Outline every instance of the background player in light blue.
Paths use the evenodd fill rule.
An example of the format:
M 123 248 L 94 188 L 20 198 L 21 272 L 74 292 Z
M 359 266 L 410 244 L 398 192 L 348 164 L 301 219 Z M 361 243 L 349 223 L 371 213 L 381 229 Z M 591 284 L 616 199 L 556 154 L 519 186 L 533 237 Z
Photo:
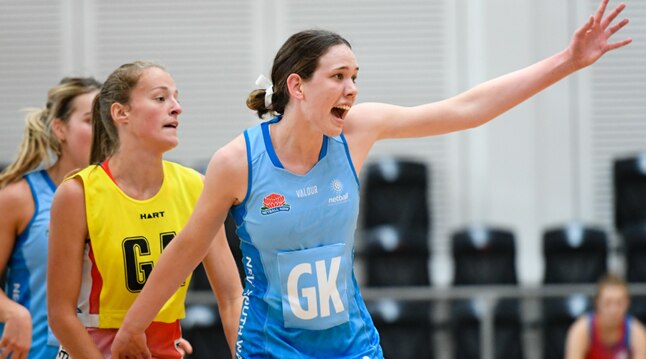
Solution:
M 0 252 L 0 273 L 7 268 L 7 279 L 5 291 L 0 291 L 0 320 L 3 324 L 0 346 L 3 359 L 12 353 L 12 358 L 54 358 L 59 346 L 48 327 L 46 309 L 46 277 L 48 238 L 51 202 L 56 187 L 70 171 L 88 166 L 92 129 L 90 123 L 92 101 L 102 84 L 91 78 L 66 78 L 49 91 L 45 107 L 31 110 L 26 117 L 26 128 L 17 159 L 0 175 Z M 50 153 L 55 155 L 53 165 L 49 161 Z M 41 164 L 50 166 L 46 169 L 36 170 Z
M 379 337 L 361 298 L 353 274 L 353 244 L 359 197 L 357 176 L 373 144 L 381 139 L 432 136 L 470 128 L 483 124 L 572 73 L 593 63 L 608 51 L 627 45 L 630 39 L 612 43 L 607 40 L 629 22 L 625 20 L 610 25 L 625 6 L 621 5 L 604 17 L 608 0 L 604 0 L 594 15 L 577 31 L 566 49 L 528 67 L 489 81 L 446 100 L 414 107 L 406 107 L 377 103 L 354 104 L 357 94 L 356 80 L 359 67 L 349 43 L 338 34 L 318 30 L 298 32 L 289 38 L 275 56 L 270 82 L 259 79 L 263 89 L 251 93 L 247 105 L 261 116 L 270 113 L 280 116 L 252 128 L 216 152 L 208 166 L 203 193 L 188 224 L 164 252 L 142 292 L 128 313 L 113 345 L 112 358 L 149 356 L 145 348 L 143 332 L 164 302 L 198 263 L 229 209 L 236 219 L 247 277 L 235 356 L 244 358 L 381 358 Z

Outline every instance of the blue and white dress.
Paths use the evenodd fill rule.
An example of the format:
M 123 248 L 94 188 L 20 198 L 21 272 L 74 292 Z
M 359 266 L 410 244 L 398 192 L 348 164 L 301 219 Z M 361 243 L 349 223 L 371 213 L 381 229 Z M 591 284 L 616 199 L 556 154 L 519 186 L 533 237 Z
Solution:
M 318 162 L 306 175 L 298 175 L 284 169 L 273 148 L 268 127 L 282 118 L 278 117 L 244 131 L 249 169 L 248 188 L 244 202 L 230 209 L 237 223 L 237 233 L 240 238 L 246 281 L 236 349 L 237 358 L 348 358 L 371 359 L 383 357 L 379 342 L 379 336 L 362 299 L 353 272 L 353 246 L 359 206 L 359 183 L 344 136 L 330 137 L 324 136 Z
M 7 277 L 5 292 L 9 298 L 27 308 L 30 312 L 33 326 L 32 331 L 32 344 L 28 358 L 55 358 L 59 344 L 48 325 L 47 318 L 46 285 L 46 277 L 50 212 L 51 205 L 56 187 L 44 169 L 24 175 L 30 187 L 35 205 L 35 213 L 25 230 L 17 238 L 7 268 Z M 4 331 L 4 324 L 0 324 L 0 332 Z

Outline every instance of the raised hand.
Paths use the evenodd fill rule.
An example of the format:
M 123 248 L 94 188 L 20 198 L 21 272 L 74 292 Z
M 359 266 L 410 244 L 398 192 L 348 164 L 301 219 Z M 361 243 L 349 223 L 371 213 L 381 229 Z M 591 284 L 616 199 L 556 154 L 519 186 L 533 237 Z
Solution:
M 610 37 L 624 27 L 630 20 L 624 19 L 612 26 L 610 25 L 625 8 L 627 6 L 621 2 L 615 9 L 604 17 L 609 0 L 602 0 L 595 14 L 591 16 L 585 24 L 576 31 L 569 45 L 568 50 L 571 56 L 572 64 L 578 69 L 585 67 L 594 63 L 604 54 L 609 51 L 628 45 L 633 40 L 629 38 L 615 42 L 609 42 Z

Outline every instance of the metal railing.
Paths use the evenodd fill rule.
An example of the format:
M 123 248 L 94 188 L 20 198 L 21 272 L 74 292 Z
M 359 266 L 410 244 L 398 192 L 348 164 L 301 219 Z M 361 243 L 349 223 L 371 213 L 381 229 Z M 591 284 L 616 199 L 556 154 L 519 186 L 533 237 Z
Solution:
M 592 298 L 597 286 L 593 284 L 549 284 L 536 286 L 510 285 L 484 285 L 437 287 L 430 286 L 410 287 L 361 287 L 362 296 L 366 302 L 387 299 L 406 301 L 419 301 L 442 302 L 464 299 L 479 299 L 484 305 L 483 315 L 480 322 L 480 336 L 482 359 L 494 359 L 494 322 L 493 309 L 498 300 L 507 298 L 524 299 L 538 299 L 560 297 L 567 297 L 573 295 L 586 295 Z M 187 304 L 215 304 L 215 297 L 211 291 L 189 291 L 187 298 Z M 630 283 L 629 292 L 631 296 L 646 296 L 646 284 Z

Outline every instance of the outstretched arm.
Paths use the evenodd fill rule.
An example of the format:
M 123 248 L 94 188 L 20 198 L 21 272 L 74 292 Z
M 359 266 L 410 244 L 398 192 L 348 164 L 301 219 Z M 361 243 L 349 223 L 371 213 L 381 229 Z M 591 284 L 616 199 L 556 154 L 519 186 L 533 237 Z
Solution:
M 205 177 L 203 190 L 186 225 L 163 251 L 144 287 L 126 315 L 112 345 L 112 358 L 140 357 L 149 358 L 150 354 L 146 348 L 144 332 L 163 305 L 204 258 L 223 223 L 232 204 L 239 202 L 246 191 L 246 162 L 241 163 L 240 158 L 245 158 L 244 152 L 240 155 L 240 148 L 245 151 L 244 140 L 240 137 L 218 151 L 210 161 Z M 240 282 L 235 263 L 231 262 L 233 267 L 225 273 L 235 273 L 235 277 L 228 280 Z M 228 299 L 235 294 L 222 294 Z
M 630 39 L 610 43 L 610 38 L 628 23 L 627 18 L 614 25 L 610 25 L 624 9 L 625 5 L 621 4 L 604 17 L 608 0 L 603 0 L 594 15 L 574 33 L 569 45 L 565 50 L 527 67 L 491 80 L 446 100 L 413 107 L 403 107 L 385 104 L 369 103 L 357 105 L 349 111 L 345 134 L 350 138 L 354 135 L 365 151 L 378 139 L 393 138 L 420 137 L 441 134 L 476 127 L 487 122 L 576 71 L 592 64 L 607 52 L 629 44 Z

